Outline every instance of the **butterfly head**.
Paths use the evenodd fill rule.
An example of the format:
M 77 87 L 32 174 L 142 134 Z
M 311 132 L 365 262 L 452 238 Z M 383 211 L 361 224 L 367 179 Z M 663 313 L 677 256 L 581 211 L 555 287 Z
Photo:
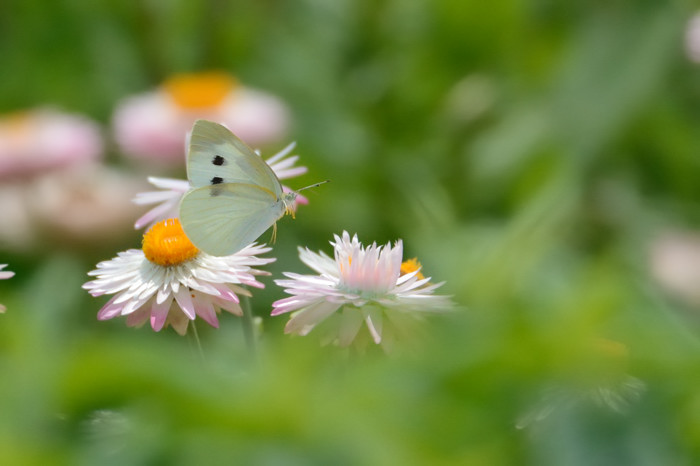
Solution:
M 282 200 L 284 204 L 285 210 L 285 214 L 290 214 L 294 219 L 295 217 L 296 205 L 296 201 L 297 193 L 293 191 L 285 192 L 282 196 Z

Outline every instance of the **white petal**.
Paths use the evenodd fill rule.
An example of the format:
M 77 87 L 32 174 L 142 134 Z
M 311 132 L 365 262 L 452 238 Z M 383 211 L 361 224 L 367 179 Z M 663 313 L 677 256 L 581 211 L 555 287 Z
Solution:
M 339 345 L 343 347 L 350 345 L 356 336 L 360 328 L 363 321 L 363 316 L 361 311 L 357 308 L 349 306 L 345 306 L 340 316 L 339 339 Z
M 382 317 L 382 309 L 374 306 L 367 306 L 362 309 L 365 315 L 365 321 L 372 337 L 375 343 L 377 344 L 381 343 L 382 326 L 383 322 Z
M 189 181 L 185 180 L 168 178 L 152 177 L 147 177 L 148 181 L 155 186 L 162 189 L 166 189 L 184 192 L 188 191 L 190 187 Z
M 322 301 L 299 311 L 295 314 L 292 317 L 285 326 L 285 333 L 307 333 L 316 325 L 334 312 L 339 308 L 338 304 Z
M 166 321 L 172 302 L 172 297 L 167 297 L 169 298 L 160 303 L 156 301 L 153 305 L 151 309 L 150 321 L 152 329 L 155 331 L 160 331 L 163 327 Z
M 213 327 L 219 328 L 219 323 L 217 318 L 216 313 L 211 300 L 201 295 L 195 295 L 194 304 L 196 314 Z
M 185 315 L 191 320 L 195 319 L 196 315 L 189 289 L 183 287 L 179 291 L 175 293 L 175 299 Z
M 136 194 L 132 200 L 132 202 L 138 205 L 154 204 L 159 203 L 163 203 L 167 201 L 173 201 L 181 197 L 182 193 L 175 192 L 171 191 L 149 191 L 147 192 L 141 192 Z

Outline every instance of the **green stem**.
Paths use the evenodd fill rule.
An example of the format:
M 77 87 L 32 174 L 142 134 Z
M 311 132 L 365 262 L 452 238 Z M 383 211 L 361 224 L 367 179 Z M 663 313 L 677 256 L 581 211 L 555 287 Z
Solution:
M 199 355 L 202 361 L 205 361 L 205 359 L 201 343 L 196 326 L 194 319 L 191 323 L 192 328 L 193 332 L 192 334 L 198 350 Z

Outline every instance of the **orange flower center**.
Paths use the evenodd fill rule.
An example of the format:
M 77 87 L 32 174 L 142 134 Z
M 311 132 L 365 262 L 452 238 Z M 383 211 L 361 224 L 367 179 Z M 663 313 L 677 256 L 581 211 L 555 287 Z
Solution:
M 5 140 L 8 145 L 15 144 L 19 146 L 24 142 L 29 140 L 31 136 L 32 126 L 34 115 L 28 111 L 19 111 L 4 115 L 0 119 L 0 137 Z
M 401 264 L 400 270 L 400 274 L 403 275 L 413 272 L 420 269 L 421 265 L 416 258 L 412 258 L 405 261 Z M 419 279 L 423 279 L 425 278 L 421 272 L 418 272 L 416 276 Z
M 186 236 L 180 224 L 179 219 L 175 218 L 163 220 L 154 225 L 144 234 L 142 247 L 145 257 L 151 262 L 166 267 L 180 264 L 193 258 L 197 255 L 199 251 Z
M 179 107 L 186 109 L 198 109 L 217 106 L 221 104 L 227 96 L 234 90 L 237 85 L 236 79 L 228 73 L 212 71 L 210 72 L 178 74 L 174 75 L 165 81 L 162 86 L 164 90 L 168 93 Z
M 599 353 L 605 356 L 618 359 L 628 359 L 629 351 L 626 345 L 622 343 L 604 338 L 597 338 L 594 342 L 594 349 Z

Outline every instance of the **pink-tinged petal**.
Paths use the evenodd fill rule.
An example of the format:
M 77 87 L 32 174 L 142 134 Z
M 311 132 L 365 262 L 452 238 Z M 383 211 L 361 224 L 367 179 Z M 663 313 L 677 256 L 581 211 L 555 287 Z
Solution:
M 381 343 L 382 328 L 383 322 L 382 314 L 382 310 L 376 307 L 372 306 L 368 306 L 363 309 L 365 316 L 365 321 L 367 325 L 369 331 L 375 343 L 377 344 Z
M 191 320 L 195 319 L 196 315 L 189 289 L 186 289 L 183 287 L 175 293 L 175 299 L 185 315 Z
M 303 195 L 300 194 L 299 193 L 295 199 L 296 204 L 308 205 L 309 203 L 309 202 L 308 198 Z
M 306 173 L 308 170 L 308 168 L 304 166 L 290 168 L 288 169 L 278 167 L 282 165 L 281 163 L 276 167 L 275 173 L 278 174 L 278 179 L 282 180 L 283 179 L 287 179 L 299 176 Z
M 150 316 L 150 320 L 151 326 L 154 331 L 160 331 L 163 327 L 167 319 L 172 302 L 172 297 L 160 303 L 154 302 L 153 307 L 152 305 Z
M 159 219 L 164 217 L 170 210 L 174 208 L 174 204 L 168 203 L 164 203 L 148 211 L 135 222 L 134 227 L 136 229 L 140 229 L 153 222 Z
M 255 287 L 253 288 L 263 289 L 265 288 L 264 284 L 256 280 L 241 280 L 242 283 L 248 286 Z
M 316 325 L 325 319 L 339 308 L 338 304 L 323 301 L 304 309 L 293 315 L 285 327 L 285 333 L 295 333 L 306 334 Z
M 149 297 L 141 298 L 134 297 L 127 302 L 122 309 L 121 314 L 124 315 L 128 315 L 136 311 L 142 307 L 150 299 Z
M 205 298 L 195 298 L 194 302 L 196 313 L 201 318 L 215 328 L 219 328 L 219 322 L 217 318 L 216 312 L 213 306 L 211 301 Z
M 355 307 L 345 306 L 340 316 L 339 341 L 339 345 L 343 347 L 350 345 L 357 335 L 363 321 L 363 316 L 361 311 Z
M 98 312 L 97 317 L 98 320 L 107 320 L 119 316 L 124 305 L 120 303 L 115 304 L 116 296 L 108 301 Z
M 136 311 L 126 316 L 126 325 L 130 327 L 139 327 L 145 323 L 148 319 L 150 315 L 152 301 L 148 306 L 144 306 L 140 308 Z
M 238 286 L 234 284 L 229 284 L 228 287 L 238 296 L 243 296 L 250 297 L 254 296 L 252 294 L 248 289 Z
M 270 316 L 274 316 L 300 309 L 307 306 L 311 305 L 313 301 L 306 300 L 293 297 L 287 297 L 273 302 L 273 309 Z
M 238 297 L 228 286 L 224 285 L 215 284 L 214 286 L 220 294 L 219 297 L 224 300 L 239 303 L 240 301 Z
M 213 300 L 218 307 L 239 317 L 243 315 L 242 309 L 238 303 L 230 301 L 223 300 L 217 297 L 214 297 Z

